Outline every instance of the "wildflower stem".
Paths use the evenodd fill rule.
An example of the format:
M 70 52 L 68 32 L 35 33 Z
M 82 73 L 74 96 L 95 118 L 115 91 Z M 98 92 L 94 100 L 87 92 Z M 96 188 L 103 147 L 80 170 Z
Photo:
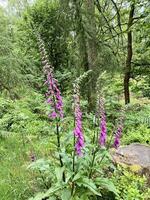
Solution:
M 75 155 L 76 153 L 74 148 L 73 155 L 73 167 L 72 165 L 73 169 L 72 167 L 73 173 L 73 177 L 74 179 L 75 171 Z M 72 182 L 72 188 L 71 195 L 73 195 L 75 184 L 75 182 Z M 75 147 L 75 134 L 74 136 L 74 143 L 73 141 Z
M 63 167 L 64 165 L 62 160 L 62 156 L 60 154 L 60 137 L 59 126 L 59 122 L 57 119 L 56 126 L 57 142 L 57 146 L 59 155 L 60 166 Z M 65 183 L 65 174 L 63 171 L 63 178 L 62 178 Z
M 75 172 L 75 157 L 76 153 L 75 148 L 76 138 L 74 133 L 73 141 L 73 145 L 74 149 L 73 154 L 73 163 L 72 164 L 73 176 L 74 178 Z M 72 183 L 72 188 L 71 195 L 73 195 L 75 184 L 75 182 Z M 74 119 L 74 128 L 75 126 L 75 117 Z M 75 113 L 75 108 L 74 111 Z
M 108 151 L 111 145 L 111 144 L 113 137 L 114 132 L 113 131 L 108 145 L 106 149 L 106 151 Z M 101 159 L 99 165 L 101 164 L 106 155 L 107 154 L 104 154 Z
M 75 149 L 74 147 L 73 156 L 73 172 L 75 172 Z M 73 141 L 74 139 L 73 143 L 75 147 L 75 134 L 74 136 L 74 137 Z
M 97 151 L 97 147 L 95 150 L 94 148 L 92 161 L 90 167 L 89 178 L 91 178 L 93 170 L 93 168 L 94 164 Z
M 93 126 L 94 132 L 92 140 L 92 143 L 95 144 L 95 142 L 97 134 L 96 135 L 97 131 L 95 131 L 97 126 L 96 122 L 96 118 L 95 116 L 95 121 Z
M 94 142 L 92 143 L 97 145 L 98 143 L 99 132 L 96 130 L 97 125 L 96 122 L 96 113 L 95 116 L 94 129 L 94 133 L 92 141 Z M 89 178 L 91 178 L 93 170 L 93 168 L 94 164 L 97 151 L 96 147 L 93 151 L 93 156 L 92 161 L 90 167 Z
M 94 132 L 92 142 L 94 145 L 95 141 L 96 135 L 95 137 L 96 133 L 94 130 Z

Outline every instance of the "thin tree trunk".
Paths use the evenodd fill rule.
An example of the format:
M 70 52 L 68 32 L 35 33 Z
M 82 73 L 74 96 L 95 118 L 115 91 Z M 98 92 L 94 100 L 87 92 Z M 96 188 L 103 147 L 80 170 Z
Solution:
M 91 75 L 88 79 L 88 87 L 87 91 L 88 107 L 88 111 L 92 111 L 95 104 L 96 85 L 96 81 L 98 76 L 98 72 L 96 71 L 97 67 L 96 63 L 97 59 L 97 50 L 96 45 L 97 47 L 96 38 L 96 30 L 95 13 L 95 9 L 94 0 L 85 0 L 83 6 L 85 7 L 86 13 L 84 17 L 85 17 L 87 23 L 84 22 L 85 26 L 83 24 L 83 15 L 81 11 L 80 2 L 80 0 L 74 0 L 75 10 L 76 8 L 76 15 L 77 29 L 79 48 L 79 52 L 81 61 L 81 65 L 85 72 L 89 70 L 93 70 Z
M 89 69 L 93 71 L 92 72 L 90 79 L 89 90 L 90 95 L 89 104 L 89 111 L 92 111 L 95 105 L 96 97 L 96 83 L 98 76 L 99 73 L 97 63 L 97 48 L 96 31 L 96 26 L 95 13 L 95 9 L 94 0 L 86 0 L 85 3 L 87 14 L 86 12 L 87 23 L 86 27 L 88 35 L 87 38 L 88 53 L 88 57 Z
M 79 48 L 79 52 L 81 61 L 81 66 L 83 67 L 84 71 L 88 71 L 89 70 L 88 55 L 87 50 L 86 39 L 85 32 L 82 20 L 82 17 L 80 5 L 80 0 L 75 0 L 73 1 L 75 6 L 76 12 L 75 16 L 77 24 L 77 30 L 76 28 L 78 37 Z
M 133 23 L 134 10 L 135 8 L 133 3 L 131 6 L 131 7 L 129 15 L 128 26 L 127 41 L 128 39 L 127 48 L 127 52 L 126 65 L 125 69 L 124 84 L 124 90 L 125 104 L 131 103 L 130 102 L 130 97 L 129 84 L 131 73 L 131 63 L 133 51 L 132 50 L 132 31 L 129 29 L 132 27 Z
M 85 29 L 83 23 L 82 15 L 80 5 L 80 0 L 74 0 L 74 3 L 76 11 L 76 16 L 75 14 L 77 25 L 76 29 L 78 37 L 79 51 L 80 60 L 80 64 L 84 72 L 88 71 L 90 69 L 89 66 L 88 54 L 87 45 L 87 38 L 85 33 Z M 87 95 L 88 104 L 89 106 L 92 98 L 91 97 L 91 89 L 90 91 L 89 86 L 86 85 L 83 89 L 88 91 L 86 93 Z

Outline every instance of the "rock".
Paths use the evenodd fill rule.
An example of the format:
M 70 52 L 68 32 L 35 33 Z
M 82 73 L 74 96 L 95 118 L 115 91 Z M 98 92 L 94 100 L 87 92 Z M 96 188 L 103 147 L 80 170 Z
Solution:
M 150 178 L 150 146 L 136 143 L 135 143 L 122 147 L 118 148 L 118 149 L 111 152 L 112 153 L 112 157 L 115 163 L 124 164 L 128 166 L 131 170 L 139 173 L 142 174 L 146 175 L 146 178 L 147 176 L 149 182 Z

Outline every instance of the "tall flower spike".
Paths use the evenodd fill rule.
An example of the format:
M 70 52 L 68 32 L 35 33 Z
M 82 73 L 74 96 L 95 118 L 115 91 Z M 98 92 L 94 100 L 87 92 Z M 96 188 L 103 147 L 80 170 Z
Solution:
M 48 90 L 46 94 L 47 99 L 47 103 L 50 105 L 51 109 L 51 111 L 48 116 L 53 119 L 58 118 L 63 118 L 63 104 L 61 95 L 60 91 L 58 87 L 58 83 L 56 79 L 54 77 L 53 72 L 53 68 L 49 63 L 47 53 L 45 49 L 44 43 L 41 38 L 39 34 L 37 34 L 38 41 L 40 52 L 42 59 L 43 69 L 46 77 L 46 81 L 45 84 L 47 84 L 48 88 Z
M 77 155 L 81 156 L 83 155 L 82 150 L 84 146 L 84 138 L 82 128 L 82 113 L 80 109 L 80 96 L 79 87 L 78 83 L 77 83 L 73 85 L 74 87 L 74 101 L 75 117 L 75 126 L 74 133 L 76 140 L 75 148 L 76 152 Z
M 100 120 L 100 130 L 99 143 L 101 146 L 105 146 L 107 133 L 106 122 L 106 117 L 104 107 L 104 99 L 103 98 L 99 98 L 99 102 L 100 114 L 101 119 Z
M 118 124 L 117 130 L 115 134 L 114 142 L 113 146 L 117 149 L 120 145 L 120 141 L 122 134 L 123 128 L 123 124 L 125 112 L 124 108 L 121 112 L 121 115 L 119 119 Z

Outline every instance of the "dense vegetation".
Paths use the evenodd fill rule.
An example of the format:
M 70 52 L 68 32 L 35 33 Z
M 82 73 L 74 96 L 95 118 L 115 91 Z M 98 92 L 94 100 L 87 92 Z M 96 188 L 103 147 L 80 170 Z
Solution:
M 33 0 L 8 0 L 7 4 L 1 3 L 0 12 L 0 164 L 0 195 L 2 200 L 23 200 L 27 199 L 34 200 L 80 200 L 95 200 L 99 199 L 114 200 L 149 200 L 150 192 L 147 177 L 140 175 L 126 166 L 118 165 L 113 161 L 111 154 L 112 149 L 117 149 L 120 145 L 127 145 L 133 143 L 139 143 L 149 145 L 150 139 L 150 43 L 149 35 L 150 31 L 150 4 L 148 0 L 111 0 L 107 1 L 101 0 Z

